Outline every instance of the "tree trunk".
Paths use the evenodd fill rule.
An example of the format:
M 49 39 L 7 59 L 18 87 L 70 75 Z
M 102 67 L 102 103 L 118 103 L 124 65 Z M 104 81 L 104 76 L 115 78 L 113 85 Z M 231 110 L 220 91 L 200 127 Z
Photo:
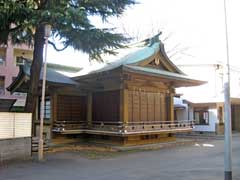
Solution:
M 40 25 L 36 27 L 36 30 L 34 38 L 34 44 L 33 59 L 30 72 L 30 77 L 29 90 L 27 96 L 26 104 L 25 109 L 26 112 L 31 112 L 32 114 L 33 119 L 33 123 L 36 116 L 35 117 L 36 106 L 38 94 L 39 80 L 43 62 L 43 58 L 44 40 L 44 26 L 42 25 Z

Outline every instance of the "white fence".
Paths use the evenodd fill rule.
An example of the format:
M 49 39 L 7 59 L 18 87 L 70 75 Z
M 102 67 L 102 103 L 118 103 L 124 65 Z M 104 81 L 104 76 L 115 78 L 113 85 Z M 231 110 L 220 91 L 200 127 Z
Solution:
M 16 113 L 4 112 L 0 112 L 0 139 L 18 138 L 23 137 L 31 137 L 32 120 L 31 119 L 32 117 L 31 113 Z

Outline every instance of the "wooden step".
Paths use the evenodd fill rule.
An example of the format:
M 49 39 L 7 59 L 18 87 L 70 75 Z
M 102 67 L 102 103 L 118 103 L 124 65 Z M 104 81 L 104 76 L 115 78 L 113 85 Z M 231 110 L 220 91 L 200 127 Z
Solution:
M 32 137 L 32 152 L 37 152 L 38 151 L 39 143 L 39 138 L 37 137 Z M 46 151 L 49 149 L 49 144 L 47 140 L 45 139 L 44 138 L 43 146 L 43 150 Z

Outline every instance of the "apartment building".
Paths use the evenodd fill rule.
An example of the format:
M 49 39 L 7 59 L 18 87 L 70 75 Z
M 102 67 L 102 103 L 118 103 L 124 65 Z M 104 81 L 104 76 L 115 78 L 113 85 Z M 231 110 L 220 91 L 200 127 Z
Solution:
M 23 58 L 32 59 L 33 49 L 30 47 L 26 45 L 12 45 L 10 41 L 9 41 L 7 45 L 4 45 L 0 46 L 0 96 L 2 107 L 7 105 L 7 103 L 16 101 L 14 105 L 15 106 L 24 106 L 24 105 L 26 94 L 22 93 L 17 93 L 17 92 L 12 94 L 5 89 L 12 83 L 12 82 L 16 77 L 19 71 L 19 65 L 21 65 L 25 62 L 23 62 Z
M 0 46 L 0 111 L 8 111 L 10 106 L 14 105 L 14 109 L 15 109 L 19 110 L 25 106 L 26 94 L 26 93 L 15 92 L 12 94 L 6 89 L 14 80 L 17 76 L 19 71 L 19 66 L 23 65 L 27 62 L 25 61 L 31 62 L 31 61 L 33 57 L 33 48 L 26 45 L 12 45 L 9 41 L 8 44 L 4 46 Z M 52 69 L 60 73 L 71 75 L 72 73 L 76 73 L 82 69 L 79 67 L 75 67 L 58 64 L 50 63 L 48 63 L 47 66 L 50 69 Z
M 205 64 L 201 63 L 183 64 L 179 64 L 178 67 L 188 74 L 195 78 L 197 77 L 204 81 L 208 82 L 207 83 L 197 87 L 181 88 L 176 90 L 180 95 L 181 93 L 183 98 L 175 98 L 175 106 L 179 104 L 186 107 L 179 109 L 175 108 L 176 120 L 185 119 L 195 120 L 195 127 L 192 131 L 203 132 L 210 132 L 220 134 L 222 134 L 224 129 L 224 93 L 223 84 L 224 68 L 223 63 L 219 62 Z M 240 131 L 240 72 L 240 68 L 235 66 L 230 66 L 230 72 L 231 76 L 230 85 L 231 94 L 230 98 L 231 102 L 232 128 L 233 131 Z M 185 101 L 180 102 L 181 99 Z

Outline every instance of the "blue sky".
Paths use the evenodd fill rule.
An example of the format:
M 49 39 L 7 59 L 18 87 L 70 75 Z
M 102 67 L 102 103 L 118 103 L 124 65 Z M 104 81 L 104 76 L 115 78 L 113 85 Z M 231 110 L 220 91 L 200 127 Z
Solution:
M 225 61 L 226 57 L 225 52 L 225 40 L 224 17 L 223 0 L 143 0 L 139 0 L 140 4 L 137 5 L 128 9 L 121 18 L 111 18 L 108 25 L 102 25 L 100 20 L 97 18 L 92 19 L 94 23 L 100 26 L 104 26 L 117 27 L 118 31 L 130 34 L 130 35 L 139 37 L 139 39 L 150 36 L 160 30 L 163 32 L 162 39 L 169 38 L 163 42 L 165 43 L 166 51 L 173 50 L 169 52 L 180 51 L 171 59 L 178 64 L 189 62 L 193 63 L 199 61 L 204 63 L 208 62 Z M 240 27 L 238 17 L 240 17 L 240 13 L 238 10 L 240 4 L 239 0 L 227 0 L 229 33 L 230 57 L 231 64 L 236 65 L 240 65 L 240 56 L 238 52 L 240 37 Z M 48 61 L 56 63 L 77 66 L 85 66 L 89 64 L 88 60 L 88 56 L 70 49 L 70 48 L 60 53 L 55 51 L 51 48 L 49 48 L 48 55 Z M 176 48 L 172 50 L 175 46 Z

